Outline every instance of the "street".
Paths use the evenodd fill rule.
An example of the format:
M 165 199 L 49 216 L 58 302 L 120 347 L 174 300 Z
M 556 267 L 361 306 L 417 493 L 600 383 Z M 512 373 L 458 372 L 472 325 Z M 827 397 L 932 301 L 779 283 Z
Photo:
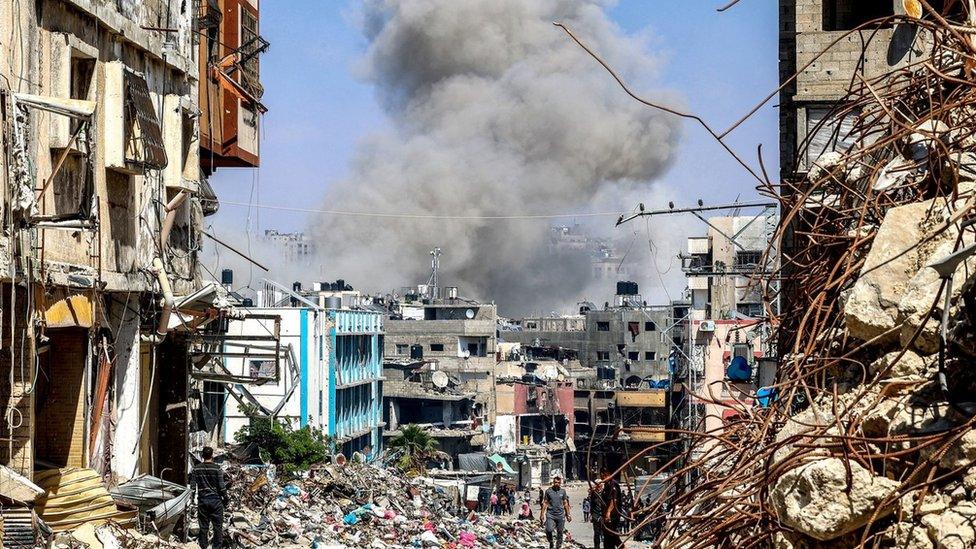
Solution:
M 567 529 L 573 540 L 577 541 L 587 547 L 593 547 L 593 532 L 591 523 L 583 520 L 583 516 L 581 504 L 587 494 L 588 488 L 588 484 L 584 481 L 573 481 L 568 482 L 564 485 L 569 496 L 572 511 L 571 512 L 573 521 L 567 524 Z M 632 548 L 643 547 L 645 544 L 633 541 L 629 541 L 624 547 Z M 540 509 L 535 503 L 533 507 L 536 518 L 540 517 Z

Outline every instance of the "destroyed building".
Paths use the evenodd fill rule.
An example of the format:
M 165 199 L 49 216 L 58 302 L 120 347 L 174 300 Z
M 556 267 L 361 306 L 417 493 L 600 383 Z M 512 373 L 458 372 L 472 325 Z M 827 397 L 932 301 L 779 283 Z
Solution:
M 784 547 L 970 547 L 976 545 L 974 474 L 973 329 L 976 308 L 973 258 L 975 193 L 973 93 L 976 15 L 971 2 L 867 2 L 805 0 L 781 3 L 781 110 L 783 154 L 781 181 L 760 186 L 780 202 L 781 218 L 774 241 L 782 252 L 779 266 L 767 281 L 782 281 L 782 287 L 766 286 L 765 309 L 772 319 L 778 361 L 774 394 L 729 405 L 741 420 L 697 438 L 677 476 L 698 468 L 705 477 L 671 502 L 667 524 L 657 539 L 661 545 L 762 545 Z M 660 501 L 647 507 L 651 514 L 666 504 Z
M 404 292 L 385 325 L 384 356 L 388 358 L 407 359 L 420 359 L 436 361 L 438 369 L 457 379 L 463 391 L 476 393 L 475 415 L 489 422 L 493 419 L 493 403 L 490 397 L 493 385 L 492 373 L 496 362 L 496 331 L 497 311 L 495 305 L 461 298 L 456 288 L 449 288 L 445 298 L 434 297 L 427 287 Z
M 2 307 L 10 319 L 3 322 L 4 440 L 0 462 L 30 479 L 40 470 L 68 466 L 93 468 L 113 483 L 147 472 L 185 483 L 188 464 L 189 432 L 197 428 L 190 408 L 192 343 L 201 330 L 215 332 L 228 304 L 217 285 L 201 281 L 197 256 L 202 244 L 204 217 L 215 212 L 218 204 L 201 165 L 201 99 L 207 86 L 222 90 L 238 85 L 244 72 L 258 86 L 257 59 L 263 48 L 240 52 L 238 13 L 250 14 L 249 30 L 258 37 L 256 2 L 93 2 L 86 0 L 48 0 L 0 5 L 0 29 L 6 54 L 0 61 L 0 114 L 3 120 L 4 238 L 0 243 Z M 260 111 L 259 97 L 234 98 L 238 105 Z M 231 97 L 210 100 L 214 112 L 225 112 Z M 213 141 L 227 142 L 228 133 L 210 132 Z
M 485 446 L 487 438 L 481 429 L 478 412 L 482 409 L 475 406 L 477 393 L 463 387 L 458 377 L 439 369 L 439 362 L 433 359 L 394 357 L 385 357 L 383 368 L 383 419 L 386 426 L 384 437 L 389 439 L 400 434 L 402 426 L 411 424 L 421 426 L 437 441 L 440 450 L 452 456 L 469 453 Z
M 586 311 L 586 350 L 580 354 L 583 364 L 598 369 L 598 379 L 615 381 L 620 387 L 635 387 L 669 380 L 667 361 L 671 348 L 670 337 L 664 335 L 670 324 L 670 307 L 648 306 L 641 298 L 637 284 L 632 282 L 618 282 L 613 304 L 608 304 L 602 309 Z

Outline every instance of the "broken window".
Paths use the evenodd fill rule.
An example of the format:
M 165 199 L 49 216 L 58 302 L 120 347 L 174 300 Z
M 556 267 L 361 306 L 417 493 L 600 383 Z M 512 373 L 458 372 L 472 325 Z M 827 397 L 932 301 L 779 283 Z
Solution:
M 397 355 L 407 355 L 409 352 L 409 345 L 405 344 L 396 344 L 395 346 Z
M 610 330 L 610 326 L 608 321 L 601 321 L 603 322 L 598 321 L 597 324 L 597 331 L 608 331 Z
M 95 164 L 93 132 L 89 131 L 94 122 L 95 103 L 87 100 L 77 100 L 22 94 L 11 94 L 10 105 L 15 114 L 12 125 L 10 176 L 15 183 L 11 198 L 12 210 L 33 223 L 75 229 L 94 227 L 95 208 L 94 175 Z M 31 125 L 36 123 L 35 109 L 67 118 L 76 123 L 74 131 L 63 148 L 52 153 L 52 169 L 46 179 L 39 181 L 33 163 L 29 161 Z M 54 213 L 45 209 L 45 195 L 50 189 L 55 196 Z M 80 145 L 73 145 L 77 141 L 82 141 Z
M 430 344 L 430 351 L 435 352 L 443 352 L 444 350 L 444 344 L 438 343 L 434 343 Z
M 838 31 L 854 29 L 873 20 L 894 15 L 894 6 L 892 0 L 824 0 L 822 4 L 822 27 L 824 31 Z
M 762 303 L 739 303 L 736 307 L 737 312 L 751 318 L 758 318 L 764 316 L 764 311 Z
M 645 351 L 644 356 L 645 354 L 645 360 L 650 361 L 652 361 L 656 359 L 656 352 L 654 351 Z
M 829 151 L 845 152 L 852 148 L 858 139 L 853 128 L 857 117 L 855 113 L 848 113 L 841 117 L 832 112 L 832 107 L 806 107 L 806 137 L 805 168 L 809 169 L 820 156 Z
M 70 64 L 70 99 L 88 100 L 90 96 L 95 68 L 95 59 L 91 58 L 76 56 L 72 56 Z M 76 119 L 71 121 L 70 130 L 72 135 L 78 132 L 85 123 L 81 120 Z M 86 141 L 84 138 L 76 140 L 75 146 Z
M 610 359 L 609 352 L 607 351 L 597 351 L 597 360 L 605 361 Z
M 272 360 L 251 360 L 249 366 L 249 376 L 253 378 L 261 378 L 272 379 L 276 376 L 277 368 L 276 361 Z
M 754 269 L 758 267 L 762 260 L 762 251 L 737 251 L 735 257 L 735 266 L 740 269 Z
M 632 351 L 628 352 L 628 359 L 632 361 L 637 361 L 640 359 L 640 355 L 639 351 Z
M 126 160 L 147 169 L 164 169 L 168 163 L 165 148 L 163 143 L 159 120 L 154 107 L 146 81 L 143 77 L 127 69 L 124 76 L 125 98 L 125 124 Z
M 635 341 L 638 336 L 640 332 L 640 322 L 628 322 L 628 330 L 631 335 L 632 341 Z
M 652 321 L 646 321 L 645 323 L 644 330 L 648 332 L 652 331 L 656 331 L 656 324 Z

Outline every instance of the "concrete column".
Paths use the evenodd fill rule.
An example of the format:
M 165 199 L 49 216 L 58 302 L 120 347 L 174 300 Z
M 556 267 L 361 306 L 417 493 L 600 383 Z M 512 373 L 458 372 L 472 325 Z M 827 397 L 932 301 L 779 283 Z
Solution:
M 453 402 L 449 401 L 444 401 L 442 408 L 442 420 L 445 428 L 449 428 L 453 421 L 454 414 L 453 413 Z
M 115 399 L 117 418 L 112 456 L 112 469 L 120 480 L 127 480 L 139 475 L 139 453 L 137 448 L 139 441 L 139 430 L 141 421 L 140 352 L 140 322 L 139 315 L 127 309 L 120 303 L 114 308 L 116 314 L 112 314 L 113 329 L 116 329 L 114 345 L 116 353 L 114 376 L 115 382 Z

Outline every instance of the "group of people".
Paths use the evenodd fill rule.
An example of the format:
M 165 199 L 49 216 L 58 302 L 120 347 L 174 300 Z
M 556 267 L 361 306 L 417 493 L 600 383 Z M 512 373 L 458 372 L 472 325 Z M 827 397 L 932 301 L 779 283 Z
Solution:
M 493 489 L 489 499 L 490 512 L 494 515 L 513 514 L 515 505 L 516 495 L 515 489 L 505 485 L 500 486 L 500 487 Z

